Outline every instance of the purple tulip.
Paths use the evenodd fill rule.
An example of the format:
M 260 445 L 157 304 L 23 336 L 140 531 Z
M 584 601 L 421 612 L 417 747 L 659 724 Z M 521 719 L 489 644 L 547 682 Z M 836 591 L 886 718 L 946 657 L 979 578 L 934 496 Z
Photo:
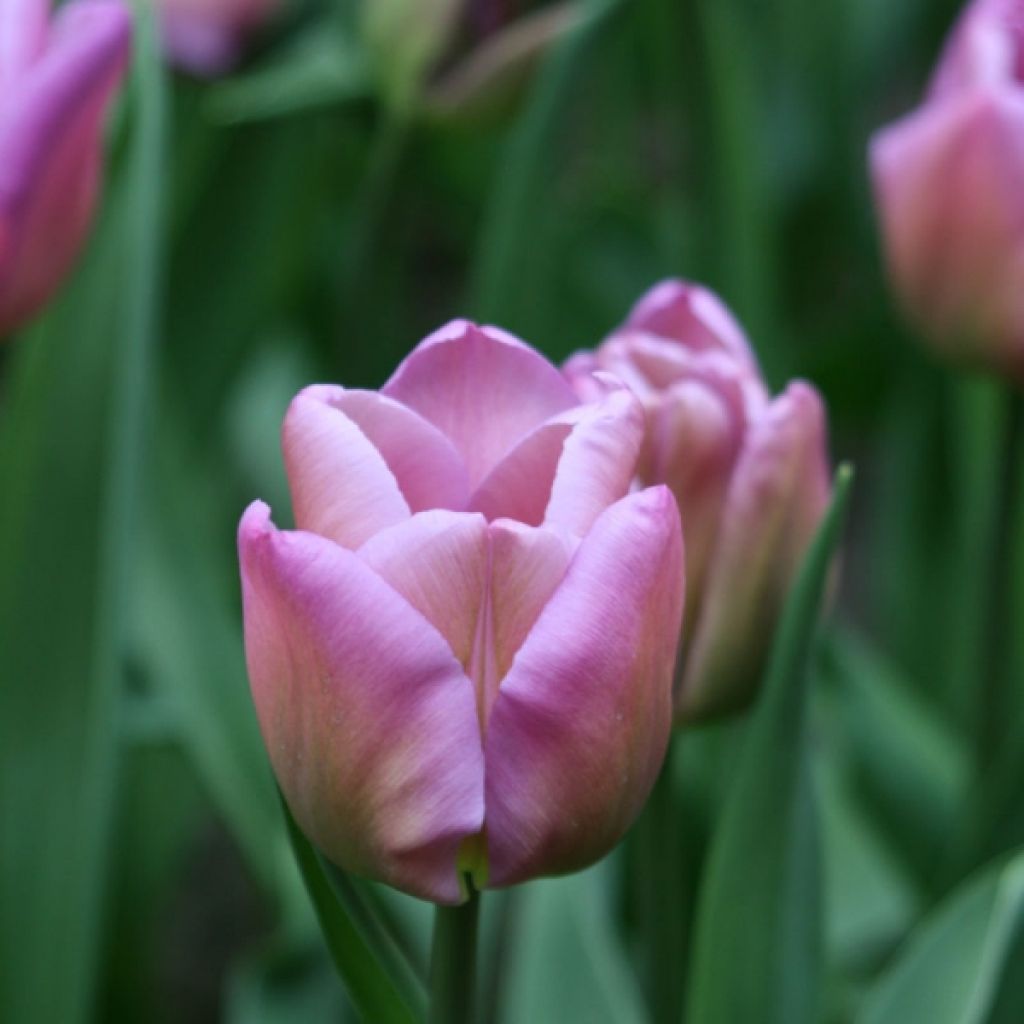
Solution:
M 130 50 L 131 26 L 128 11 L 115 0 L 73 0 L 51 19 L 47 0 L 2 0 L 0 7 L 0 338 L 13 332 L 45 303 L 72 268 L 89 229 L 97 201 L 102 167 L 102 130 L 104 114 L 122 77 Z
M 247 658 L 258 719 L 277 778 L 298 823 L 337 865 L 439 903 L 464 899 L 466 874 L 479 889 L 583 868 L 608 852 L 634 820 L 661 765 L 672 721 L 671 681 L 682 611 L 683 554 L 678 509 L 667 487 L 630 492 L 643 433 L 643 411 L 632 393 L 606 378 L 593 401 L 581 406 L 562 375 L 531 348 L 499 330 L 458 321 L 433 334 L 415 349 L 380 392 L 313 386 L 296 396 L 284 421 L 283 446 L 298 530 L 278 532 L 262 502 L 249 507 L 239 527 Z
M 158 0 L 164 44 L 172 60 L 183 69 L 203 77 L 219 75 L 229 70 L 238 61 L 247 38 L 269 21 L 281 8 L 281 0 Z
M 1024 2 L 1020 0 L 979 0 L 967 7 L 951 36 L 922 107 L 879 132 L 872 141 L 870 153 L 876 198 L 892 281 L 904 307 L 938 351 L 957 362 L 989 368 L 1024 383 Z
M 687 555 L 687 620 L 682 639 L 682 675 L 676 698 L 678 722 L 708 717 L 740 708 L 751 699 L 763 671 L 780 609 L 796 569 L 828 502 L 829 484 L 824 411 L 818 394 L 805 382 L 794 382 L 775 400 L 768 394 L 752 351 L 739 325 L 715 295 L 696 285 L 669 280 L 655 287 L 636 305 L 625 324 L 594 352 L 577 353 L 564 368 L 581 398 L 590 397 L 599 386 L 594 371 L 609 371 L 627 384 L 641 400 L 646 413 L 645 439 L 637 469 L 641 485 L 668 484 L 681 510 Z

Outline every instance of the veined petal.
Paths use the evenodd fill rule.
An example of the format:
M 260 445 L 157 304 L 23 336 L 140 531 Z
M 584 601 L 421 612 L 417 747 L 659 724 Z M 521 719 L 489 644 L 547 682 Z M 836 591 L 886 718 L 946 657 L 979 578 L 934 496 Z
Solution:
M 523 437 L 553 415 L 577 404 L 571 389 L 556 368 L 536 352 L 504 332 L 456 320 L 427 338 L 406 358 L 381 392 L 413 409 L 444 432 L 459 451 L 468 470 L 470 491 L 474 490 L 498 461 Z
M 465 509 L 469 491 L 466 470 L 458 451 L 443 433 L 413 410 L 376 392 L 360 390 L 349 390 L 336 386 L 313 386 L 304 392 L 345 414 L 367 437 L 383 458 L 394 477 L 412 513 L 435 508 L 445 508 L 457 511 Z
M 487 523 L 481 515 L 438 510 L 420 513 L 401 523 L 378 533 L 358 550 L 359 557 L 396 590 L 442 634 L 468 675 L 473 671 L 472 656 L 485 595 L 488 567 Z
M 353 553 L 311 533 L 275 531 L 266 506 L 255 502 L 244 515 L 239 532 L 249 677 L 261 729 L 276 775 L 296 821 L 330 859 L 342 867 L 436 902 L 455 903 L 461 899 L 456 857 L 464 839 L 479 832 L 483 821 L 483 758 L 473 688 L 440 633 Z
M 490 589 L 492 624 L 492 637 L 497 683 L 509 672 L 516 654 L 552 595 L 564 577 L 570 561 L 578 545 L 577 539 L 548 527 L 534 527 L 508 519 L 500 519 L 490 524 L 491 560 L 492 567 Z
M 468 508 L 480 512 L 490 520 L 509 518 L 533 526 L 538 526 L 542 523 L 550 499 L 553 482 L 566 440 L 573 430 L 571 423 L 559 418 L 542 425 L 524 438 L 496 465 L 482 482 L 470 500 Z
M 301 529 L 316 533 L 348 548 L 356 548 L 378 531 L 408 519 L 410 510 L 394 476 L 381 454 L 359 427 L 341 411 L 322 400 L 322 388 L 304 390 L 292 401 L 285 419 L 282 434 L 284 457 L 291 493 L 296 524 Z
M 580 546 L 561 584 L 547 603 L 505 677 L 489 718 L 485 751 L 489 885 L 506 886 L 540 874 L 555 874 L 582 868 L 608 852 L 634 820 L 660 768 L 671 725 L 672 677 L 681 620 L 684 570 L 678 509 L 668 489 L 661 486 L 628 496 L 604 511 Z
M 766 414 L 751 427 L 727 496 L 722 521 L 693 638 L 686 657 L 682 688 L 677 700 L 677 718 L 687 720 L 735 709 L 748 701 L 756 690 L 773 637 L 779 613 L 795 572 L 827 505 L 829 488 L 824 409 L 816 390 L 798 380 L 773 402 Z
M 130 49 L 131 23 L 127 9 L 112 0 L 78 0 L 61 10 L 55 19 L 45 51 L 28 72 L 9 85 L 0 105 L 0 246 L 0 336 L 15 328 L 46 300 L 74 263 L 92 217 L 98 190 L 101 159 L 101 119 L 111 95 L 122 77 Z
M 613 387 L 601 401 L 574 410 L 570 415 L 575 422 L 572 431 L 566 439 L 551 488 L 551 496 L 544 517 L 544 522 L 582 538 L 605 509 L 628 492 L 635 473 L 644 437 L 645 424 L 643 407 L 635 396 L 623 387 Z

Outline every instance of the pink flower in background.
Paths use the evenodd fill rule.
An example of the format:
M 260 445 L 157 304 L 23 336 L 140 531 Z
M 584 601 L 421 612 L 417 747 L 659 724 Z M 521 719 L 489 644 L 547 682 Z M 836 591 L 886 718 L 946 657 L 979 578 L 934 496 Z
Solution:
M 966 9 L 949 40 L 922 107 L 875 134 L 869 153 L 877 203 L 892 282 L 907 312 L 941 353 L 958 361 L 995 370 L 1024 383 L 1024 0 L 978 0 Z
M 247 37 L 267 23 L 282 8 L 281 0 L 157 0 L 165 47 L 173 60 L 184 69 L 200 76 L 213 76 L 229 71 L 239 58 Z
M 100 186 L 103 116 L 124 73 L 130 49 L 131 27 L 128 11 L 114 0 L 73 0 L 51 18 L 47 0 L 2 0 L 0 7 L 0 338 L 19 327 L 46 302 L 73 266 L 91 224 Z
M 584 400 L 601 388 L 594 372 L 609 371 L 628 385 L 644 404 L 647 428 L 637 472 L 641 485 L 668 484 L 681 510 L 687 556 L 687 619 L 684 632 L 681 684 L 676 697 L 678 719 L 684 721 L 736 710 L 751 699 L 761 676 L 783 600 L 799 562 L 826 508 L 829 490 L 824 411 L 818 394 L 806 383 L 793 381 L 779 398 L 771 399 L 742 329 L 715 295 L 696 285 L 667 280 L 642 297 L 624 324 L 594 352 L 579 352 L 566 363 L 565 372 Z
M 643 436 L 643 412 L 634 395 L 611 380 L 598 380 L 593 401 L 581 406 L 562 375 L 531 348 L 497 330 L 455 321 L 420 344 L 379 392 L 312 386 L 295 398 L 284 423 L 283 446 L 298 530 L 278 531 L 259 501 L 246 510 L 239 532 L 249 673 L 258 717 L 276 775 L 299 826 L 340 866 L 437 902 L 457 902 L 464 896 L 463 873 L 478 886 L 506 886 L 535 876 L 581 869 L 610 850 L 635 818 L 662 763 L 672 719 L 671 681 L 682 614 L 683 555 L 678 509 L 667 487 L 629 493 Z

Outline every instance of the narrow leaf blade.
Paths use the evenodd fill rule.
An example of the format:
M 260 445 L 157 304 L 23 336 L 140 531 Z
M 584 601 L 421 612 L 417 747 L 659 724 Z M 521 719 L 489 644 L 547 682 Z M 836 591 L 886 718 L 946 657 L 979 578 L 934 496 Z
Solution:
M 353 906 L 356 897 L 353 890 L 343 891 L 344 903 L 327 873 L 319 856 L 302 833 L 282 799 L 282 806 L 293 851 L 334 964 L 353 1004 L 366 1020 L 386 1024 L 404 1024 L 422 1019 L 426 995 L 411 982 L 409 975 L 395 968 L 397 952 L 383 945 L 383 929 L 367 926 L 368 906 Z M 388 973 L 386 963 L 394 973 Z
M 810 1024 L 817 1019 L 822 960 L 821 868 L 816 812 L 812 797 L 806 721 L 808 663 L 832 558 L 838 544 L 852 480 L 852 470 L 843 466 L 837 474 L 834 498 L 791 591 L 775 643 L 760 702 L 753 713 L 746 740 L 712 845 L 698 908 L 688 1019 L 698 1024 L 754 1019 L 765 1024 Z

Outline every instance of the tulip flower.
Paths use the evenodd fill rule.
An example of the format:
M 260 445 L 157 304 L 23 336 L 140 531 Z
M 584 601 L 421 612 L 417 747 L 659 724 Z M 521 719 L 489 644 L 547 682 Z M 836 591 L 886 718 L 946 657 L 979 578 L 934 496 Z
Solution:
M 668 484 L 681 510 L 687 555 L 687 613 L 676 698 L 676 721 L 685 722 L 739 709 L 752 699 L 766 660 L 781 607 L 800 560 L 824 512 L 830 488 L 822 402 L 812 386 L 793 381 L 779 397 L 771 399 L 742 329 L 717 297 L 703 287 L 670 280 L 657 286 L 638 302 L 624 325 L 595 351 L 575 354 L 564 369 L 580 396 L 587 399 L 601 387 L 595 373 L 610 372 L 626 383 L 640 399 L 646 412 L 646 433 L 637 472 L 640 485 Z
M 96 207 L 101 174 L 103 116 L 124 72 L 130 48 L 131 26 L 127 9 L 113 0 L 74 0 L 51 18 L 47 0 L 4 0 L 0 13 L 0 339 L 19 327 L 46 302 L 72 268 L 86 236 Z
M 562 375 L 535 351 L 501 331 L 456 321 L 419 344 L 379 393 L 315 385 L 296 396 L 283 423 L 283 446 L 297 530 L 277 530 L 259 501 L 246 510 L 239 531 L 247 659 L 254 703 L 273 768 L 297 823 L 337 865 L 438 903 L 456 903 L 466 897 L 465 875 L 478 890 L 583 868 L 607 852 L 633 822 L 660 768 L 672 723 L 672 675 L 682 611 L 683 558 L 678 508 L 665 486 L 630 492 L 643 433 L 643 410 L 631 392 L 603 377 L 594 400 L 581 406 Z
M 281 7 L 281 0 L 157 0 L 164 44 L 172 60 L 183 69 L 200 76 L 216 76 L 229 70 L 238 61 L 247 38 L 269 21 Z
M 956 362 L 988 368 L 1024 383 L 1024 52 L 1024 3 L 1019 0 L 980 0 L 968 7 L 952 34 L 921 108 L 880 131 L 871 142 L 870 159 L 876 197 L 891 279 L 905 309 L 938 351 Z

